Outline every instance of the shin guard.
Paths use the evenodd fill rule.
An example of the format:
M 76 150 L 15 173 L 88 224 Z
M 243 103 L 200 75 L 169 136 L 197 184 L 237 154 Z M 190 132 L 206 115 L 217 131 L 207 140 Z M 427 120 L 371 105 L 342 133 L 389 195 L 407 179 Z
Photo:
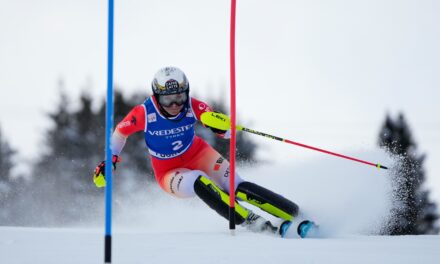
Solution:
M 229 195 L 221 189 L 211 180 L 203 176 L 199 176 L 197 180 L 195 181 L 194 186 L 195 193 L 211 208 L 226 219 L 229 219 Z M 242 224 L 249 215 L 249 211 L 236 202 L 235 203 L 235 223 L 238 225 Z
M 236 192 L 236 196 L 242 200 L 260 208 L 265 211 L 277 217 L 287 220 L 291 220 L 298 215 L 299 208 L 296 204 L 280 195 L 275 193 L 256 184 L 249 182 L 243 182 L 238 185 Z

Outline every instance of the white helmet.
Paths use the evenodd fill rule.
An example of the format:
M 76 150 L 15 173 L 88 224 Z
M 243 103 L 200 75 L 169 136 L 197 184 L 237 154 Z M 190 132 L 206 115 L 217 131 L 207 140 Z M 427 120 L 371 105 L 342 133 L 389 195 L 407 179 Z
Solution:
M 176 94 L 185 92 L 189 93 L 189 84 L 187 79 L 183 71 L 176 67 L 163 67 L 156 73 L 152 82 L 152 89 L 155 96 Z

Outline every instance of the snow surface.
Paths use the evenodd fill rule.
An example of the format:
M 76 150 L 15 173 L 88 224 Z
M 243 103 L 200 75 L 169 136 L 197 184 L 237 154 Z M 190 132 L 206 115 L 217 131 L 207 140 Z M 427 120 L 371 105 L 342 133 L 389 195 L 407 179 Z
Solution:
M 113 224 L 113 263 L 298 263 L 440 263 L 440 236 L 410 236 L 390 237 L 378 235 L 389 216 L 391 205 L 389 176 L 390 172 L 332 157 L 321 156 L 313 160 L 296 160 L 289 164 L 265 164 L 261 166 L 238 169 L 242 177 L 271 189 L 291 199 L 299 204 L 304 214 L 318 223 L 325 237 L 318 239 L 285 239 L 265 234 L 254 234 L 238 226 L 234 237 L 230 235 L 227 222 L 197 199 L 176 199 L 164 193 L 155 185 L 146 186 L 145 192 L 126 198 L 114 197 L 115 218 Z M 80 222 L 76 227 L 47 228 L 0 227 L 0 264 L 31 263 L 103 263 L 104 245 L 104 216 L 95 212 L 89 212 L 96 215 L 96 221 L 89 223 Z M 394 162 L 381 152 L 370 153 L 363 152 L 345 154 L 384 164 L 392 167 Z M 276 222 L 274 218 L 256 209 L 251 209 Z
M 113 263 L 214 263 L 401 263 L 440 263 L 440 236 L 406 236 L 396 237 L 362 236 L 350 236 L 322 239 L 284 239 L 241 231 L 235 236 L 231 236 L 228 230 L 219 231 L 188 232 L 116 232 L 113 236 Z M 11 264 L 40 263 L 51 264 L 69 263 L 82 264 L 103 263 L 103 235 L 101 230 L 67 229 L 48 229 L 0 227 L 0 263 Z

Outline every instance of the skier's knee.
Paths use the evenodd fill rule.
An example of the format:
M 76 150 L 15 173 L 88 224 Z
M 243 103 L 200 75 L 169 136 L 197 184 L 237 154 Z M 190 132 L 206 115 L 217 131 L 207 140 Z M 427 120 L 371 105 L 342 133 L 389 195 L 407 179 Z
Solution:
M 237 197 L 240 199 L 256 206 L 271 214 L 286 220 L 290 220 L 294 217 L 298 215 L 299 207 L 294 203 L 286 198 L 263 187 L 253 183 L 249 182 L 243 182 L 238 185 L 236 192 Z
M 212 171 L 209 176 L 210 176 L 210 178 L 214 180 L 218 185 L 220 187 L 224 190 L 229 193 L 230 192 L 229 187 L 230 189 L 230 169 L 229 164 L 228 166 L 224 166 L 217 170 Z M 236 171 L 235 176 L 235 185 L 234 189 L 236 190 L 237 186 L 243 181 L 239 174 Z M 227 163 L 226 162 L 225 160 L 223 164 Z
M 211 180 L 207 177 L 202 175 L 197 178 L 194 184 L 194 188 L 195 192 L 208 206 L 214 210 L 223 217 L 227 219 L 229 218 L 229 195 L 221 189 Z M 235 203 L 235 222 L 239 225 L 243 223 L 249 214 L 248 210 L 237 203 Z
M 169 172 L 169 176 L 164 187 L 166 191 L 175 196 L 181 198 L 187 198 L 195 196 L 194 188 L 194 184 L 197 179 L 200 175 L 207 175 L 203 172 L 198 170 L 192 170 L 181 168 Z

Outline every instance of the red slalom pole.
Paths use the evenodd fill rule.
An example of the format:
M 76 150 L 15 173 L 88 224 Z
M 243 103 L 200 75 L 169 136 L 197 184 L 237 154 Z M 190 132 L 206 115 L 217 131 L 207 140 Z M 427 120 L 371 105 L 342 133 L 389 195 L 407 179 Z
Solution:
M 230 97 L 231 127 L 230 152 L 230 157 L 229 192 L 230 199 L 229 218 L 229 229 L 231 230 L 231 234 L 234 234 L 235 226 L 235 178 L 236 144 L 236 97 L 235 60 L 235 32 L 236 10 L 236 0 L 231 0 L 231 8 L 230 31 Z

